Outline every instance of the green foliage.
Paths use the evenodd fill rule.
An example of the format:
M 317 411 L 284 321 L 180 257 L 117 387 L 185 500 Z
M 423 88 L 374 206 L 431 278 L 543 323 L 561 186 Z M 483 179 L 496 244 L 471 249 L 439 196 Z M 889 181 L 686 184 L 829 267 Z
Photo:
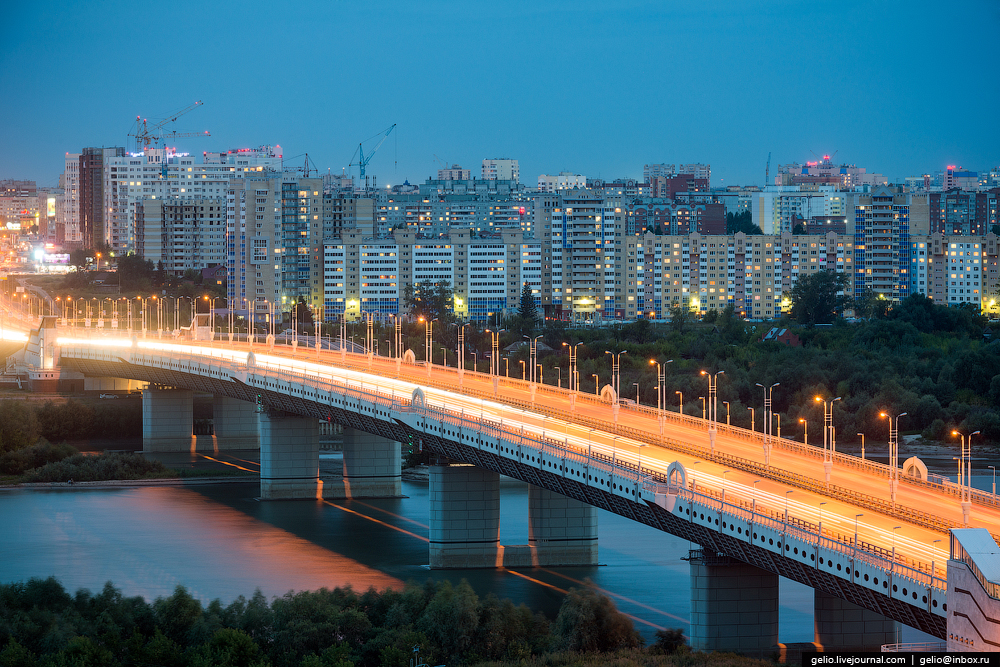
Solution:
M 241 596 L 225 607 L 218 599 L 205 605 L 179 585 L 170 596 L 147 603 L 141 598 L 126 598 L 109 582 L 96 596 L 84 588 L 71 597 L 55 578 L 0 585 L 0 667 L 30 665 L 155 665 L 169 667 L 265 667 L 364 667 L 375 666 L 400 667 L 417 655 L 427 664 L 469 665 L 485 660 L 531 661 L 548 652 L 557 640 L 543 616 L 492 595 L 480 600 L 465 581 L 454 587 L 449 583 L 410 584 L 402 591 L 371 589 L 360 595 L 349 588 L 289 593 L 270 602 L 257 590 L 249 601 Z M 611 650 L 615 646 L 640 646 L 630 623 L 607 598 L 588 591 L 573 591 L 559 615 L 565 625 L 572 616 L 581 620 L 583 633 L 599 633 L 596 650 Z
M 759 235 L 763 234 L 761 228 L 752 222 L 752 213 L 749 211 L 743 211 L 738 213 L 727 212 L 726 217 L 726 233 L 730 235 L 741 232 L 747 235 Z
M 539 317 L 536 301 L 531 289 L 528 283 L 524 283 L 520 296 L 519 308 L 516 317 L 516 324 L 512 327 L 522 334 L 530 337 L 534 335 Z
M 554 624 L 560 647 L 571 651 L 604 652 L 641 646 L 642 640 L 629 617 L 617 610 L 609 597 L 598 592 L 591 588 L 580 589 L 572 588 L 564 601 Z
M 799 278 L 796 284 L 789 293 L 792 304 L 791 317 L 802 325 L 828 324 L 841 314 L 848 301 L 848 297 L 838 293 L 844 290 L 848 282 L 848 275 L 828 270 L 824 270 Z
M 132 452 L 112 452 L 94 456 L 86 456 L 78 454 L 27 472 L 21 479 L 26 482 L 51 482 L 121 480 L 150 479 L 176 477 L 178 472 L 168 468 L 158 461 L 150 461 L 140 454 Z
M 681 647 L 686 645 L 686 641 L 682 629 L 669 629 L 658 630 L 655 634 L 656 640 L 653 647 L 656 651 L 666 654 L 672 654 L 678 651 Z
M 29 470 L 43 466 L 47 464 L 59 461 L 79 453 L 75 448 L 64 443 L 55 445 L 42 438 L 34 445 L 0 454 L 0 474 L 17 476 L 23 474 Z
M 430 320 L 436 319 L 442 323 L 451 322 L 454 318 L 453 308 L 454 298 L 453 291 L 449 281 L 445 280 L 434 283 L 424 282 L 413 284 L 407 284 L 404 288 L 403 303 L 412 315 Z
M 807 232 L 805 226 L 801 223 L 797 223 L 793 226 L 792 233 L 794 235 L 805 235 Z
M 146 260 L 140 255 L 130 253 L 117 259 L 117 266 L 118 284 L 131 291 L 148 292 L 158 285 L 155 265 L 150 260 Z
M 292 310 L 294 315 L 293 319 L 299 324 L 313 325 L 314 323 L 313 313 L 301 295 L 296 304 L 293 305 Z
M 0 404 L 0 453 L 12 451 L 33 445 L 38 439 L 38 426 L 34 411 L 25 401 L 3 400 Z

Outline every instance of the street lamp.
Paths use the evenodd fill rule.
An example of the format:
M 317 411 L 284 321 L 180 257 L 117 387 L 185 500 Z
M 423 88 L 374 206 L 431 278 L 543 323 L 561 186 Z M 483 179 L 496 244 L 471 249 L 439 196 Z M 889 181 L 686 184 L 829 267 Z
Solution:
M 769 465 L 770 448 L 771 422 L 772 406 L 773 388 L 780 385 L 780 383 L 774 383 L 768 387 L 760 383 L 756 383 L 756 386 L 761 387 L 763 391 L 764 412 L 763 421 L 765 460 L 766 465 Z
M 858 437 L 859 435 L 861 439 L 861 456 L 862 460 L 865 460 L 865 434 L 863 433 L 857 433 Z
M 803 418 L 799 418 L 798 422 L 804 424 L 804 444 L 808 447 L 808 424 L 807 420 Z
M 991 469 L 993 473 L 992 493 L 995 501 L 996 491 L 996 467 L 992 465 L 986 466 Z
M 578 380 L 577 359 L 578 353 L 577 346 L 584 344 L 581 342 L 571 344 L 566 341 L 561 344 L 569 349 L 569 389 L 572 391 L 579 391 Z
M 702 416 L 703 422 L 706 418 L 706 401 L 704 396 L 699 396 L 698 398 L 702 403 L 702 412 L 703 414 Z
M 718 371 L 713 374 L 702 369 L 701 374 L 707 378 L 709 383 L 709 398 L 708 402 L 709 412 L 709 421 L 708 428 L 710 451 L 714 453 L 715 438 L 717 430 L 716 424 L 718 420 L 717 417 L 717 402 L 718 376 L 725 373 L 725 371 Z M 703 405 L 703 414 L 704 412 L 704 403 Z
M 537 364 L 537 341 L 544 335 L 540 335 L 533 338 L 523 334 L 523 338 L 527 338 L 529 341 L 529 359 L 531 370 L 531 377 L 530 379 L 532 383 L 536 383 L 535 372 L 535 367 Z
M 633 387 L 634 385 L 636 389 L 636 404 L 638 407 L 639 403 L 640 392 L 639 389 L 639 383 L 633 383 Z
M 795 490 L 785 490 L 785 509 L 784 520 L 786 524 L 788 523 L 789 513 L 788 505 L 789 501 L 789 495 Z
M 617 354 L 610 351 L 606 351 L 605 354 L 611 355 L 612 363 L 612 387 L 615 392 L 616 398 L 620 396 L 620 358 L 622 354 L 627 354 L 627 350 L 618 352 Z
M 507 330 L 503 329 L 496 330 L 486 329 L 485 332 L 491 335 L 490 375 L 499 376 L 500 355 L 499 352 L 499 334 Z M 509 376 L 509 369 L 508 371 L 508 378 Z
M 595 380 L 595 395 L 599 396 L 600 390 L 599 379 L 599 375 L 597 374 L 593 374 L 591 375 Z
M 679 414 L 683 416 L 683 395 L 681 391 L 677 390 L 675 390 L 675 395 L 676 393 L 679 397 Z
M 751 413 L 751 432 L 755 432 L 755 410 L 752 406 L 748 406 L 747 408 Z
M 525 361 L 523 360 L 519 360 L 520 366 L 521 364 L 522 376 L 522 381 L 526 381 L 525 372 L 526 374 L 525 368 L 526 370 Z
M 965 525 L 968 525 L 969 512 L 971 508 L 971 438 L 973 435 L 980 434 L 980 431 L 975 431 L 966 436 L 962 434 L 957 430 L 953 430 L 951 435 L 960 437 L 962 446 L 960 468 L 959 482 L 961 489 L 963 516 Z
M 726 409 L 727 426 L 730 425 L 730 402 L 726 401 L 723 401 L 724 404 Z
M 892 470 L 890 477 L 890 491 L 891 501 L 894 509 L 895 503 L 896 491 L 898 484 L 898 419 L 908 413 L 901 413 L 894 417 L 884 411 L 880 413 L 880 417 L 888 419 L 889 423 L 889 460 L 888 462 Z
M 561 389 L 561 367 L 557 366 L 554 366 L 558 373 L 557 380 L 557 387 Z

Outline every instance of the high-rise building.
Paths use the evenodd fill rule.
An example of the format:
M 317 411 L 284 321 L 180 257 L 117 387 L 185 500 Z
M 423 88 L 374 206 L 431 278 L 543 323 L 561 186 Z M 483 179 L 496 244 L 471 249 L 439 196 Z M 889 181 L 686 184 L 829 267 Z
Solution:
M 517 159 L 501 158 L 495 159 L 484 159 L 482 163 L 482 179 L 487 180 L 498 180 L 519 182 L 519 163 Z
M 893 301 L 905 299 L 910 293 L 911 246 L 910 241 L 911 228 L 909 215 L 910 211 L 911 195 L 882 186 L 869 193 L 853 193 L 849 195 L 847 207 L 847 230 L 854 243 L 854 295 L 859 298 L 866 290 L 871 290 Z
M 557 175 L 553 176 L 543 174 L 538 177 L 538 191 L 551 193 L 559 191 L 587 187 L 587 178 L 582 175 L 569 172 L 561 172 Z
M 449 168 L 439 169 L 437 173 L 438 180 L 446 181 L 455 180 L 461 180 L 466 181 L 471 180 L 471 170 L 462 168 L 459 164 L 454 164 Z
M 80 247 L 84 245 L 80 222 L 80 154 L 66 152 L 65 160 L 65 169 L 63 176 L 64 197 L 63 202 L 63 218 L 65 245 L 72 247 Z
M 107 209 L 110 202 L 117 202 L 117 182 L 112 192 L 106 192 L 105 165 L 110 159 L 125 157 L 125 149 L 121 147 L 105 148 L 89 147 L 83 149 L 80 155 L 78 172 L 80 197 L 79 202 L 79 213 L 82 244 L 86 247 L 93 248 L 104 245 L 108 245 L 117 250 L 125 247 L 120 243 L 114 244 L 115 239 L 109 224 L 109 217 L 115 215 Z

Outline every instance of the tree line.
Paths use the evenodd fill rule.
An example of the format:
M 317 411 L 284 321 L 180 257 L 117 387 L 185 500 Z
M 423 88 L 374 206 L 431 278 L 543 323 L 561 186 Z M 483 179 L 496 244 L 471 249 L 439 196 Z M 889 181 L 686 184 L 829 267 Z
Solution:
M 354 592 L 350 587 L 288 593 L 269 601 L 258 589 L 249 599 L 241 596 L 226 606 L 218 599 L 204 605 L 180 585 L 172 595 L 147 602 L 141 597 L 127 597 L 109 581 L 97 595 L 83 588 L 71 596 L 54 577 L 0 585 L 0 665 L 123 665 L 275 667 L 402 667 L 418 654 L 426 664 L 470 665 L 490 660 L 519 661 L 556 651 L 601 652 L 641 648 L 643 641 L 628 616 L 618 611 L 608 597 L 590 588 L 571 589 L 554 620 L 491 594 L 481 599 L 464 580 L 456 586 L 447 581 L 408 585 L 401 590 Z M 684 643 L 680 630 L 660 631 L 652 653 L 676 652 Z
M 135 401 L 123 401 L 95 406 L 71 399 L 64 402 L 48 401 L 40 405 L 32 402 L 16 400 L 0 400 L 0 454 L 34 445 L 41 438 L 54 442 L 94 437 L 115 438 L 138 437 L 142 435 L 142 406 Z

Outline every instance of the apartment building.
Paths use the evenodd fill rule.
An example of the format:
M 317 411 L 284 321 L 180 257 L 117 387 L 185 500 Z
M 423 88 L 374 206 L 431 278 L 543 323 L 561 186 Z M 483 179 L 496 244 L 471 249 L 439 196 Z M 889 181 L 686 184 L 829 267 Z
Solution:
M 483 180 L 495 180 L 519 182 L 520 176 L 518 159 L 500 158 L 495 159 L 484 159 L 482 162 L 482 168 L 481 175 Z
M 137 210 L 135 251 L 159 267 L 160 263 L 167 274 L 181 275 L 188 269 L 199 270 L 204 267 L 225 264 L 227 256 L 227 201 L 222 196 L 213 198 L 173 199 L 144 199 Z
M 854 296 L 859 297 L 867 290 L 872 290 L 894 301 L 905 299 L 910 293 L 910 236 L 911 230 L 909 217 L 910 195 L 885 187 L 880 187 L 869 193 L 851 193 L 848 197 L 847 226 L 848 234 L 853 236 L 854 250 Z

